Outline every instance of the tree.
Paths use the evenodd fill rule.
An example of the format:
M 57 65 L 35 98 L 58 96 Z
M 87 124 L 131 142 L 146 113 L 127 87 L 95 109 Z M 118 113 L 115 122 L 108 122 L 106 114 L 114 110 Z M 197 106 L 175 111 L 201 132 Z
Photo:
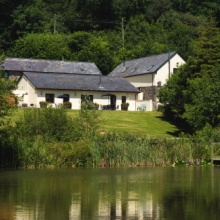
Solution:
M 219 117 L 220 113 L 219 110 L 220 106 L 218 101 L 220 97 L 219 85 L 220 85 L 219 71 L 220 53 L 220 36 L 219 31 L 212 23 L 208 26 L 202 26 L 198 29 L 199 39 L 194 42 L 194 46 L 192 52 L 192 56 L 189 57 L 186 64 L 173 74 L 164 87 L 160 89 L 158 97 L 164 105 L 165 110 L 170 114 L 176 114 L 183 119 L 190 125 L 192 130 L 195 131 L 202 129 L 207 123 L 214 127 L 218 126 L 220 122 Z
M 200 25 L 197 30 L 197 35 L 198 35 L 197 39 L 193 42 L 192 53 L 188 60 L 188 65 L 191 70 L 192 77 L 201 77 L 201 71 L 202 69 L 206 70 L 206 73 L 209 74 L 209 69 L 212 69 L 214 65 L 218 64 L 220 61 L 220 30 L 216 27 L 216 23 L 215 22 L 211 20 L 210 22 L 203 25 Z
M 110 72 L 113 68 L 113 54 L 111 50 L 110 49 L 110 43 L 106 37 L 98 36 L 93 36 L 83 47 L 78 53 L 78 60 L 82 61 L 86 61 L 93 62 L 96 64 L 103 74 L 104 75 L 106 75 L 110 73 Z
M 137 15 L 139 16 L 132 17 L 126 26 L 125 31 L 125 50 L 126 48 L 125 55 L 126 53 L 125 59 L 133 59 L 139 57 L 149 56 L 150 55 L 162 53 L 169 50 L 167 46 L 167 40 L 166 42 L 167 37 L 165 31 L 162 26 L 158 22 L 154 22 L 150 23 L 146 22 L 144 15 Z
M 184 109 L 185 104 L 187 101 L 186 92 L 188 84 L 187 80 L 188 80 L 187 68 L 188 68 L 186 64 L 185 66 L 181 66 L 170 78 L 165 85 L 161 87 L 159 91 L 158 96 L 160 103 L 163 103 L 165 112 L 164 112 L 167 116 L 171 116 L 172 117 L 175 115 L 179 117 L 183 117 L 182 116 L 185 111 L 185 107 Z
M 16 38 L 21 37 L 28 33 L 41 33 L 45 31 L 46 27 L 50 21 L 52 19 L 53 19 L 52 15 L 48 15 L 46 8 L 47 5 L 41 0 L 36 0 L 34 4 L 32 3 L 34 2 L 28 2 L 25 4 L 21 4 L 16 8 L 15 9 L 12 14 L 13 22 L 11 26 L 13 34 L 14 34 Z
M 208 77 L 206 72 L 202 69 L 201 73 L 204 77 L 189 80 L 189 84 L 188 88 L 187 93 L 190 98 L 188 103 L 185 104 L 185 111 L 183 116 L 187 121 L 193 129 L 194 131 L 201 130 L 207 123 L 213 127 L 217 127 L 220 122 L 220 66 L 212 66 L 211 72 Z
M 56 34 L 51 34 L 47 33 L 49 34 L 30 34 L 24 37 L 17 40 L 13 49 L 10 55 L 16 57 L 28 58 L 45 59 L 53 59 L 60 60 L 64 59 L 66 60 L 70 60 L 71 56 L 71 52 L 68 46 L 68 35 Z
M 0 120 L 2 119 L 9 114 L 11 110 L 15 108 L 16 104 L 16 98 L 13 94 L 13 90 L 15 90 L 17 86 L 16 81 L 10 80 L 9 81 L 3 70 L 2 64 L 3 64 L 4 57 L 3 54 L 0 58 L 0 67 L 1 65 L 0 72 Z M 2 121 L 1 122 L 2 124 Z
M 166 32 L 165 36 L 167 37 L 167 41 L 166 41 L 169 46 L 169 48 L 172 48 L 180 53 L 182 57 L 187 58 L 191 55 L 192 47 L 192 41 L 196 40 L 198 36 L 198 26 L 201 26 L 207 22 L 205 17 L 197 16 L 195 16 L 189 13 L 183 13 L 172 10 L 171 10 L 167 12 L 163 14 L 162 14 L 158 21 Z
M 95 103 L 92 103 L 87 94 L 84 94 L 81 101 L 81 108 L 79 114 L 79 115 L 75 120 L 75 121 L 77 125 L 77 129 L 82 139 L 83 137 L 88 138 L 93 138 L 95 137 L 100 125 L 101 121 L 103 121 L 103 119 L 101 117 L 101 111 L 97 110 L 94 104 Z
M 1 31 L 0 38 L 0 54 L 7 50 L 12 44 L 13 39 L 14 41 L 12 34 L 11 26 L 13 22 L 13 18 L 12 16 L 13 12 L 16 8 L 16 7 L 26 1 L 22 0 L 13 1 L 9 0 L 0 0 L 0 6 L 1 10 L 0 17 L 0 27 Z

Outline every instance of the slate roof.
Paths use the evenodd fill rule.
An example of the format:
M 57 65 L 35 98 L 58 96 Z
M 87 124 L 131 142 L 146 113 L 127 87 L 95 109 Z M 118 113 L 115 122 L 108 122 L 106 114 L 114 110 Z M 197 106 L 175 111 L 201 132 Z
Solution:
M 24 74 L 35 87 L 37 89 L 65 90 L 95 91 L 122 92 L 131 92 L 138 93 L 141 92 L 130 83 L 126 80 L 122 78 L 111 77 L 107 76 L 88 75 L 70 74 L 45 73 L 28 72 L 24 72 Z M 100 81 L 102 86 L 100 89 Z
M 46 72 L 50 73 L 54 72 L 61 73 L 68 73 L 87 74 L 97 74 L 101 73 L 97 66 L 93 63 L 88 62 L 62 61 L 51 60 L 35 59 L 12 58 L 11 58 L 6 58 L 4 62 L 4 69 L 9 71 L 30 72 Z
M 121 77 L 129 77 L 138 75 L 154 73 L 158 71 L 168 60 L 169 59 L 169 55 L 168 53 L 164 53 L 164 54 L 157 55 L 140 58 L 128 61 L 126 61 L 122 63 L 111 72 L 108 76 Z M 172 58 L 177 53 L 175 50 L 174 52 L 170 52 L 170 58 Z

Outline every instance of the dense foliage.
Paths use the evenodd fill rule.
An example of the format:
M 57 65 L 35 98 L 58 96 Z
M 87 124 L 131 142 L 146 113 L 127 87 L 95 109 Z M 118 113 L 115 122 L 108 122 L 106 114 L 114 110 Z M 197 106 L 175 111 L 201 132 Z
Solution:
M 28 108 L 24 110 L 24 114 L 19 120 L 14 123 L 8 123 L 0 127 L 0 166 L 8 167 L 25 166 L 39 166 L 40 164 L 49 165 L 67 165 L 67 160 L 80 166 L 82 162 L 82 157 L 86 157 L 86 161 L 89 155 L 90 149 L 87 149 L 89 142 L 96 134 L 101 120 L 100 116 L 101 112 L 95 109 L 89 100 L 85 99 L 82 104 L 82 108 L 77 117 L 73 118 L 67 115 L 67 109 L 63 106 L 56 108 L 49 107 L 41 108 Z
M 30 1 L 18 0 L 14 1 L 0 0 L 1 11 L 0 16 L 0 53 L 12 57 L 83 61 L 95 62 L 105 76 L 124 60 L 126 60 L 176 50 L 187 61 L 186 65 L 180 68 L 159 91 L 159 98 L 163 106 L 164 114 L 174 117 L 190 129 L 194 134 L 200 136 L 193 142 L 182 142 L 186 139 L 168 142 L 162 140 L 140 139 L 140 137 L 126 136 L 120 136 L 109 134 L 100 136 L 98 132 L 99 114 L 93 109 L 82 111 L 77 119 L 67 118 L 65 109 L 32 109 L 27 111 L 22 119 L 14 127 L 9 124 L 5 124 L 0 131 L 1 166 L 57 165 L 67 165 L 106 164 L 110 165 L 127 164 L 168 164 L 182 159 L 197 158 L 210 158 L 210 140 L 214 140 L 211 134 L 218 130 L 220 119 L 219 85 L 220 39 L 220 4 L 218 0 L 89 0 L 34 0 Z M 8 80 L 1 73 L 0 84 L 0 117 L 7 115 L 13 106 L 8 105 L 8 97 L 16 86 L 14 82 Z M 198 145 L 194 143 L 201 143 L 200 135 L 208 137 L 204 145 Z M 137 146 L 133 152 L 133 145 Z
M 182 67 L 170 78 L 165 86 L 160 89 L 158 97 L 164 105 L 164 113 L 170 116 L 176 115 L 178 119 L 187 123 L 191 132 L 194 132 L 203 129 L 206 124 L 208 124 L 213 127 L 219 126 L 220 120 L 220 105 L 219 98 L 220 90 L 219 92 L 220 84 L 220 69 L 219 65 L 220 57 L 220 33 L 218 28 L 216 28 L 215 23 L 209 22 L 211 23 L 205 27 L 201 25 L 198 29 L 199 37 L 194 43 L 192 48 L 193 55 L 189 57 L 186 64 Z
M 186 60 L 191 54 L 191 46 L 193 41 L 199 37 L 198 26 L 205 26 L 210 18 L 219 22 L 220 12 L 220 3 L 216 0 L 209 1 L 205 0 L 200 1 L 184 0 L 130 0 L 126 1 L 118 0 L 58 0 L 35 0 L 30 1 L 18 0 L 13 2 L 8 0 L 0 0 L 0 6 L 1 10 L 0 17 L 1 22 L 0 25 L 1 30 L 0 39 L 0 53 L 5 52 L 7 56 L 15 57 L 57 59 L 88 61 L 95 62 L 105 76 L 117 65 L 125 59 L 130 59 L 165 52 L 169 50 L 177 50 Z M 124 29 L 124 41 L 122 38 L 122 29 Z

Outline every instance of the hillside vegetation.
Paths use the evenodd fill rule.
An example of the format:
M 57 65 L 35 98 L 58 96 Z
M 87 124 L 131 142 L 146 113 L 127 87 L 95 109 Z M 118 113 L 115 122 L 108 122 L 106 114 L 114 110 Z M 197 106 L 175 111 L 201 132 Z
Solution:
M 151 55 L 176 51 L 187 61 L 185 67 L 175 74 L 160 91 L 159 96 L 160 102 L 164 105 L 163 114 L 170 118 L 177 117 L 178 122 L 185 125 L 186 129 L 193 133 L 202 129 L 207 124 L 214 128 L 220 124 L 220 101 L 219 93 L 220 83 L 219 77 L 220 45 L 220 5 L 219 0 L 105 0 L 38 0 L 32 1 L 18 0 L 14 1 L 0 0 L 1 11 L 0 16 L 1 21 L 0 26 L 1 30 L 0 37 L 0 54 L 13 57 L 94 62 L 104 75 L 108 75 L 113 69 L 123 61 Z
M 1 30 L 0 37 L 0 53 L 5 53 L 6 56 L 14 57 L 64 60 L 85 61 L 95 62 L 105 76 L 116 67 L 121 61 L 125 60 L 177 50 L 186 61 L 193 53 L 192 46 L 200 37 L 200 27 L 206 27 L 212 21 L 216 21 L 216 27 L 219 28 L 220 14 L 220 4 L 218 0 L 134 0 L 95 0 L 38 0 L 32 1 L 18 0 L 14 1 L 6 0 L 0 0 L 0 6 L 1 10 L 0 17 L 1 22 L 0 26 Z M 124 34 L 124 41 L 122 38 L 122 31 Z
M 212 144 L 219 142 L 220 106 L 220 22 L 220 5 L 219 0 L 89 0 L 37 0 L 33 1 L 19 0 L 0 0 L 1 11 L 0 16 L 0 58 L 1 64 L 5 57 L 15 57 L 62 60 L 94 62 L 104 75 L 108 75 L 117 65 L 126 60 L 173 51 L 177 51 L 186 61 L 186 65 L 179 68 L 159 91 L 158 97 L 161 103 L 160 110 L 163 114 L 156 112 L 149 113 L 139 112 L 105 111 L 102 116 L 100 111 L 88 110 L 88 103 L 79 111 L 66 112 L 66 109 L 27 109 L 24 113 L 20 110 L 12 116 L 13 125 L 4 118 L 10 111 L 7 98 L 16 87 L 16 82 L 9 82 L 2 70 L 0 78 L 0 123 L 0 167 L 7 167 L 82 166 L 145 166 L 168 165 L 176 163 L 185 163 L 198 159 L 203 164 L 212 158 L 212 151 L 216 155 L 220 154 L 218 144 L 212 149 Z M 181 134 L 180 125 L 183 130 L 185 134 Z

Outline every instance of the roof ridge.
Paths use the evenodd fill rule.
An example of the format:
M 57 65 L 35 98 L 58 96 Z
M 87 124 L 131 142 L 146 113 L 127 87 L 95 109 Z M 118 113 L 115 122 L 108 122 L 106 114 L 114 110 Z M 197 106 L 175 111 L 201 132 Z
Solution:
M 46 61 L 51 62 L 56 62 L 71 63 L 89 63 L 94 64 L 94 62 L 80 61 L 63 60 L 58 60 L 48 59 L 44 59 L 28 58 L 12 57 L 8 57 L 4 59 L 6 60 L 10 60 L 8 59 L 12 60 L 16 60 L 15 59 L 19 60 L 32 61 L 37 61 L 41 62 L 42 60 L 42 62 Z
M 122 65 L 125 61 L 126 64 L 126 62 L 138 60 L 146 58 L 159 56 L 164 55 L 169 53 L 169 51 L 166 53 L 165 53 L 154 55 L 147 56 L 143 57 L 135 58 L 130 60 L 124 61 L 121 63 Z M 178 52 L 176 51 L 170 51 L 170 55 L 172 52 L 174 54 Z

